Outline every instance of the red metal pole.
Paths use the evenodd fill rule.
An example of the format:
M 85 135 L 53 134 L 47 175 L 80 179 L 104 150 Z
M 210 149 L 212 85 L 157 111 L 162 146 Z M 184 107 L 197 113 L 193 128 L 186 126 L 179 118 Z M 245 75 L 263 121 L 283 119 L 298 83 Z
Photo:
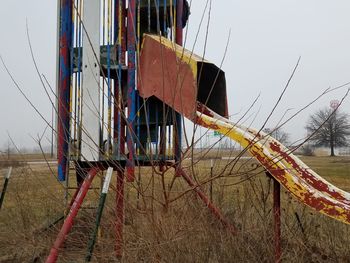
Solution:
M 72 227 L 74 222 L 73 222 L 80 208 L 85 197 L 94 177 L 101 170 L 98 168 L 91 168 L 78 193 L 73 204 L 65 221 L 56 239 L 48 257 L 46 261 L 46 263 L 53 263 L 57 261 L 59 250 L 63 244 L 65 240 L 67 235 L 70 231 Z
M 274 235 L 275 255 L 275 261 L 276 263 L 280 263 L 281 261 L 281 224 L 280 195 L 280 186 L 279 182 L 275 179 L 273 179 L 274 184 L 273 197 L 273 202 L 274 222 Z
M 236 230 L 234 226 L 228 222 L 226 218 L 223 216 L 221 212 L 210 200 L 199 188 L 195 183 L 186 173 L 181 167 L 177 167 L 178 172 L 185 180 L 193 189 L 197 194 L 199 197 L 205 204 L 217 219 L 233 234 L 236 234 Z
M 115 248 L 116 252 L 116 256 L 117 258 L 121 258 L 123 254 L 123 237 L 124 215 L 124 175 L 123 171 L 119 170 L 118 169 L 117 176 L 117 183 L 116 204 L 116 246 Z

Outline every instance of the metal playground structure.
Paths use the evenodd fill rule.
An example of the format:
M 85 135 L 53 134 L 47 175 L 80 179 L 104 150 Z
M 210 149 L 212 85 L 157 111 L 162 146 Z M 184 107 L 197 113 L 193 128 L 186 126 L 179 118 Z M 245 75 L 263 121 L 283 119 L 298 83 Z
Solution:
M 226 220 L 220 211 L 182 168 L 182 134 L 185 117 L 194 123 L 213 130 L 237 142 L 262 164 L 268 175 L 274 178 L 274 194 L 275 246 L 276 262 L 280 261 L 281 255 L 280 232 L 280 185 L 290 192 L 297 200 L 321 213 L 348 224 L 350 223 L 350 194 L 335 187 L 315 173 L 280 143 L 265 133 L 230 122 L 227 118 L 228 114 L 225 74 L 220 68 L 183 47 L 183 30 L 191 13 L 186 0 L 59 0 L 58 29 L 57 86 L 57 102 L 58 110 L 57 123 L 58 179 L 66 184 L 66 197 L 68 199 L 70 163 L 76 172 L 77 189 L 68 205 L 69 211 L 46 262 L 55 262 L 94 178 L 99 171 L 108 170 L 108 176 L 116 171 L 116 239 L 115 249 L 116 257 L 123 257 L 124 183 L 135 181 L 135 167 L 144 166 L 156 167 L 160 170 L 172 166 L 177 176 L 183 178 L 193 189 L 218 220 L 234 235 L 238 230 Z

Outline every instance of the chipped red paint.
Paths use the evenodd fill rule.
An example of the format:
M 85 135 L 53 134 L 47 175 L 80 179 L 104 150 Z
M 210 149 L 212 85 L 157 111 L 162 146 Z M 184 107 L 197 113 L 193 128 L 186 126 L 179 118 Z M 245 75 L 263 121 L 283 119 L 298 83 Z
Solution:
M 335 199 L 341 201 L 345 202 L 349 202 L 349 200 L 347 199 L 342 195 L 338 192 L 332 191 L 329 189 L 329 185 L 322 181 L 317 179 L 317 178 L 308 171 L 299 166 L 297 162 L 287 153 L 282 150 L 281 151 L 281 146 L 276 142 L 272 142 L 274 143 L 270 143 L 270 145 L 271 149 L 277 153 L 286 161 L 299 173 L 301 178 L 302 178 L 312 186 L 320 191 L 327 193 L 329 195 Z
M 258 132 L 255 132 L 255 131 L 249 128 L 248 127 L 248 131 L 253 134 L 254 134 L 256 138 L 261 139 L 264 137 Z
M 261 154 L 261 151 L 248 139 L 245 140 L 250 144 L 249 150 L 254 157 L 269 171 L 271 175 L 275 178 L 290 192 L 303 203 L 313 208 L 317 211 L 328 215 L 332 217 L 340 219 L 341 217 L 345 217 L 345 221 L 350 224 L 350 211 L 349 207 L 345 204 L 341 202 L 344 198 L 340 199 L 336 199 L 333 194 L 333 200 L 327 198 L 323 196 L 315 196 L 314 193 L 310 192 L 310 189 L 305 189 L 298 183 L 293 184 L 294 189 L 289 184 L 287 178 L 288 174 L 286 170 L 278 168 L 276 164 L 266 156 Z M 297 164 L 291 157 L 284 153 L 288 158 L 285 156 L 281 156 L 289 160 L 290 158 Z M 296 195 L 297 191 L 300 195 L 300 197 Z M 324 193 L 321 189 L 320 193 Z M 310 173 L 307 175 L 312 176 Z M 305 171 L 304 169 L 301 170 Z M 317 188 L 314 189 L 318 190 Z
M 202 113 L 208 116 L 213 117 L 214 117 L 214 116 L 213 112 L 209 109 L 208 108 L 208 107 L 197 101 L 197 111 Z
M 153 96 L 155 96 L 184 116 L 192 120 L 196 117 L 196 99 L 197 85 L 195 77 L 189 64 L 183 61 L 178 59 L 175 51 L 149 36 L 145 34 L 143 41 L 143 47 L 140 56 L 140 74 L 141 80 L 138 88 L 141 97 L 146 98 Z
M 197 124 L 203 127 L 208 128 L 214 130 L 219 130 L 219 126 L 215 124 L 209 124 L 204 121 L 198 116 L 197 115 L 195 122 Z
M 275 178 L 281 183 L 286 186 L 288 182 L 286 178 L 286 171 L 282 169 L 277 169 L 273 168 L 273 164 L 274 165 L 267 157 L 263 156 L 260 155 L 259 152 L 251 151 L 251 152 L 256 159 L 272 174 L 274 178 Z

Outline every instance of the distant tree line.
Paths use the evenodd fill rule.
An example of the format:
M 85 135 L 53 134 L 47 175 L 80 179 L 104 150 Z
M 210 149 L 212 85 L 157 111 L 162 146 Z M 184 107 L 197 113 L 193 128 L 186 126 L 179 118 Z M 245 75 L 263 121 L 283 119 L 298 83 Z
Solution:
M 312 155 L 316 147 L 325 147 L 330 149 L 330 155 L 335 157 L 335 149 L 349 147 L 350 145 L 350 116 L 336 108 L 335 109 L 326 107 L 318 110 L 310 115 L 305 127 L 307 133 L 308 141 L 302 145 L 302 152 L 306 155 Z M 289 139 L 290 137 L 288 133 L 279 128 L 272 129 L 266 127 L 263 131 L 278 140 L 283 144 L 287 145 L 290 143 Z

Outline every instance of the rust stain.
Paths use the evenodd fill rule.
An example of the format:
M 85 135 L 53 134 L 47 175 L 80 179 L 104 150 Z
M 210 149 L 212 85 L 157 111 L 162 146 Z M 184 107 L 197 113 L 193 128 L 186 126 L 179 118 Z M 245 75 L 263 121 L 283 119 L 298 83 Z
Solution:
M 213 118 L 214 116 L 214 115 L 211 110 L 209 110 L 206 106 L 201 103 L 197 101 L 197 111 L 202 113 L 208 116 Z
M 294 157 L 286 153 L 278 142 L 271 142 L 267 146 L 255 139 L 263 137 L 251 128 L 250 134 L 246 133 L 246 129 L 241 128 L 237 128 L 233 125 L 229 126 L 229 121 L 222 125 L 214 118 L 203 114 L 202 118 L 197 117 L 197 123 L 204 126 L 218 131 L 236 141 L 244 147 L 248 147 L 249 153 L 258 160 L 284 188 L 297 198 L 301 202 L 319 212 L 345 223 L 350 224 L 350 206 L 344 201 L 348 201 L 341 193 L 331 189 L 332 186 L 321 180 L 315 175 L 308 171 L 308 169 L 302 167 Z M 205 109 L 197 108 L 200 110 L 205 112 Z M 276 157 L 277 153 L 280 158 Z M 293 168 L 293 172 L 289 171 Z
M 348 201 L 344 196 L 337 192 L 333 191 L 330 190 L 329 185 L 328 185 L 324 182 L 320 180 L 319 180 L 307 170 L 302 168 L 298 164 L 290 155 L 280 149 L 282 147 L 275 142 L 270 144 L 271 149 L 276 152 L 294 168 L 300 175 L 300 177 L 304 179 L 314 187 L 328 194 L 334 198 L 338 200 L 347 202 Z
M 195 122 L 197 124 L 203 127 L 208 128 L 214 130 L 218 130 L 220 129 L 218 125 L 213 123 L 209 123 L 205 121 L 201 118 L 198 116 L 197 115 Z

